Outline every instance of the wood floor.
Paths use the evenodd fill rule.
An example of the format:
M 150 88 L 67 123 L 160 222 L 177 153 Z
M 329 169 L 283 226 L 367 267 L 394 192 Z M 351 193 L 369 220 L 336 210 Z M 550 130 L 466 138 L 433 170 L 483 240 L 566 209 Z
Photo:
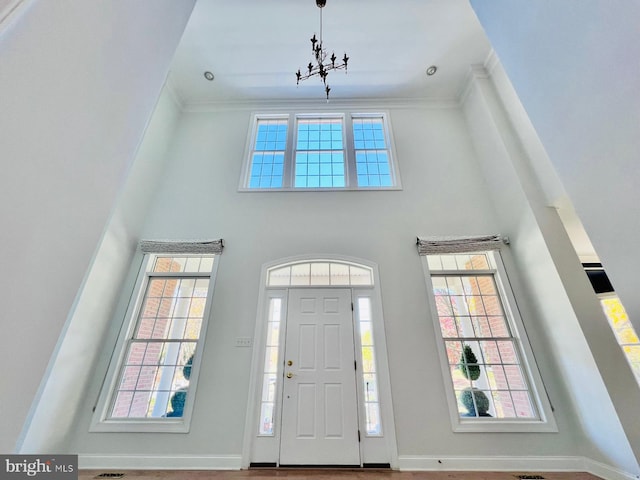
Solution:
M 120 470 L 116 473 L 124 473 L 123 480 L 273 480 L 371 480 L 519 480 L 519 475 L 534 476 L 540 476 L 547 480 L 599 480 L 599 477 L 583 472 L 435 472 L 402 472 L 387 470 L 346 470 L 286 469 L 251 469 L 239 471 L 215 471 L 211 470 L 201 471 L 137 470 L 130 471 Z M 100 477 L 101 473 L 115 473 L 108 470 L 80 470 L 79 475 L 79 480 L 90 480 L 98 478 L 102 480 L 118 480 L 110 476 Z

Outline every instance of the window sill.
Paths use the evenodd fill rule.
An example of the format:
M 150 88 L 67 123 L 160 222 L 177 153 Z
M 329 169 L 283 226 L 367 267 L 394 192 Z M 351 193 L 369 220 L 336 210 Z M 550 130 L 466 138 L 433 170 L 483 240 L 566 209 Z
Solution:
M 189 433 L 190 427 L 189 423 L 183 419 L 155 419 L 153 420 L 105 420 L 91 425 L 89 431 L 97 433 L 105 432 L 138 433 Z
M 331 192 L 354 191 L 401 191 L 403 187 L 397 186 L 393 186 L 391 187 L 349 187 L 331 188 L 327 187 L 323 188 L 248 188 L 242 187 L 238 189 L 238 192 L 244 193 L 249 192 L 256 192 L 260 193 L 269 192 L 325 192 L 329 191 Z
M 557 433 L 558 429 L 555 422 L 535 420 L 529 421 L 489 419 L 460 419 L 456 418 L 452 420 L 453 433 L 466 433 L 475 432 L 486 433 L 533 432 L 531 433 L 540 432 Z

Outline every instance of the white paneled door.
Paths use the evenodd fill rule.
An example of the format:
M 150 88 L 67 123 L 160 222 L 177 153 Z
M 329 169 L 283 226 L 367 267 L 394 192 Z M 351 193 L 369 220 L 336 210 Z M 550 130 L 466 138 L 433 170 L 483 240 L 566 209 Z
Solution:
M 352 318 L 351 291 L 347 289 L 290 289 L 284 362 L 284 379 L 280 457 L 280 465 L 360 465 L 353 325 Z

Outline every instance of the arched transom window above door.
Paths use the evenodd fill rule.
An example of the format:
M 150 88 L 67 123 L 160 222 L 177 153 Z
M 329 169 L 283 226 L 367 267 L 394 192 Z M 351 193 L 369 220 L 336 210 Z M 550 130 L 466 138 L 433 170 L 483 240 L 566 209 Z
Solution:
M 374 286 L 374 280 L 373 269 L 364 265 L 343 262 L 320 260 L 296 262 L 285 265 L 279 265 L 268 270 L 267 275 L 267 287 L 334 286 Z

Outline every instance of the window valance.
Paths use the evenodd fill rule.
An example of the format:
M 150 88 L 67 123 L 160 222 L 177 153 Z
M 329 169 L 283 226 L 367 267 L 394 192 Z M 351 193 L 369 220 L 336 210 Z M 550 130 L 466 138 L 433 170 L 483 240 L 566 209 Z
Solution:
M 478 251 L 497 250 L 505 243 L 509 242 L 499 234 L 493 235 L 471 236 L 458 236 L 436 237 L 417 238 L 417 246 L 419 255 L 454 253 L 461 253 Z
M 167 241 L 143 240 L 139 243 L 142 253 L 178 254 L 192 253 L 205 254 L 218 254 L 222 253 L 223 247 L 223 239 L 215 239 L 217 240 L 195 241 Z

